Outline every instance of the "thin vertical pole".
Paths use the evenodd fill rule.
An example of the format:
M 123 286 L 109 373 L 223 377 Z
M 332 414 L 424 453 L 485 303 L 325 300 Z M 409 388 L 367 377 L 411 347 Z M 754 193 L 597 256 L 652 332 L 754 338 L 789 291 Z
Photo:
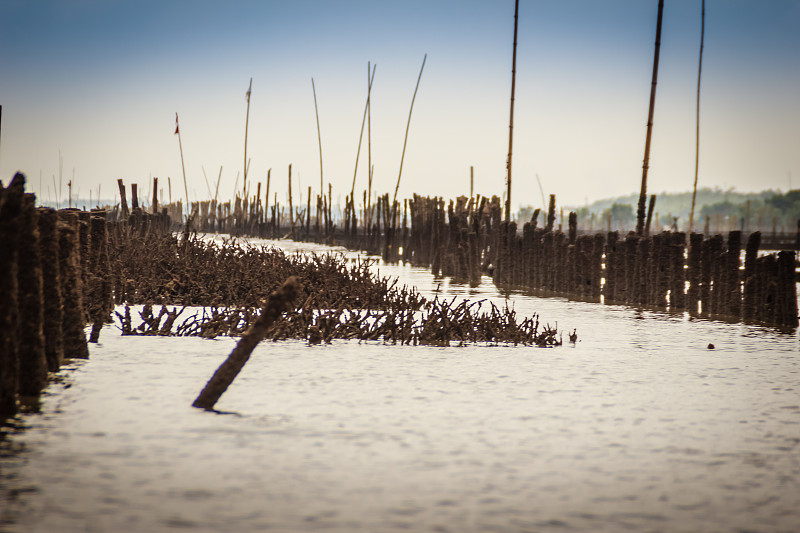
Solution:
M 265 205 L 265 213 L 268 213 L 268 209 L 269 207 L 268 203 L 270 186 L 271 171 L 271 167 L 268 171 L 266 183 Z
M 321 142 L 321 136 L 316 95 L 314 81 L 313 77 L 311 78 L 312 84 L 312 92 L 313 90 L 316 119 L 318 134 L 318 139 L 320 159 L 320 190 L 322 194 L 324 192 L 323 175 L 323 160 Z
M 353 196 L 354 194 L 355 185 L 357 172 L 358 162 L 360 155 L 360 150 L 363 136 L 363 132 L 369 106 L 371 92 L 371 88 L 374 78 L 375 70 L 376 66 L 373 66 L 372 74 L 369 80 L 368 86 L 368 90 L 367 99 L 365 105 L 364 113 L 362 119 L 362 123 L 360 133 L 355 166 L 354 173 L 354 177 L 351 189 L 350 195 Z
M 642 235 L 644 231 L 646 204 L 647 176 L 649 165 L 649 156 L 651 143 L 654 109 L 658 70 L 663 8 L 664 0 L 659 0 L 653 70 L 649 107 L 646 138 L 641 187 L 637 213 L 637 226 L 636 233 Z
M 394 223 L 395 215 L 395 207 L 401 178 L 402 174 L 402 170 L 408 135 L 413 108 L 414 103 L 423 71 L 425 65 L 427 54 L 425 54 L 423 60 L 413 96 L 412 98 L 404 141 L 403 149 L 401 157 L 399 173 L 395 191 L 391 208 L 392 218 L 392 224 Z
M 474 184 L 474 167 L 470 165 L 470 198 L 473 198 Z
M 179 129 L 178 114 L 176 111 L 176 127 L 175 132 L 178 136 L 181 159 L 183 178 L 185 188 L 186 202 L 187 202 L 186 207 L 187 212 L 186 215 L 188 220 L 190 208 L 189 197 L 188 192 L 188 188 L 185 171 L 184 159 L 182 151 L 182 146 L 180 133 Z
M 247 150 L 248 124 L 249 126 L 249 114 L 250 100 L 252 84 L 252 78 L 251 76 L 249 87 L 246 93 L 247 107 L 246 118 L 246 122 L 244 144 L 244 165 L 243 194 L 243 198 L 247 198 L 247 173 L 248 169 Z
M 368 141 L 368 193 L 367 200 L 365 204 L 365 208 L 368 213 L 371 199 L 371 188 L 373 173 L 373 166 L 371 162 L 371 101 L 369 101 L 367 108 L 367 119 Z M 367 72 L 368 76 L 368 92 L 369 90 L 369 86 L 371 82 L 370 75 L 371 62 L 369 60 Z M 372 215 L 367 215 L 362 222 L 362 225 L 367 223 L 371 216 Z M 791 191 L 791 186 L 789 188 Z
M 512 157 L 513 135 L 513 120 L 514 110 L 515 88 L 516 66 L 517 37 L 518 23 L 518 14 L 519 0 L 515 0 L 514 32 L 512 62 L 512 77 L 510 107 L 509 136 L 509 148 L 507 160 L 507 190 L 505 210 L 505 217 L 506 221 L 511 221 L 511 195 L 512 173 Z
M 216 184 L 214 198 L 215 206 L 218 199 L 218 194 L 221 177 L 223 167 L 221 164 L 217 182 Z
M 288 171 L 288 176 L 289 206 L 289 210 L 290 224 L 293 235 L 294 232 L 294 224 L 293 207 L 292 196 L 291 173 L 291 169 L 293 165 L 289 164 Z
M 699 158 L 699 142 L 700 120 L 700 100 L 701 84 L 702 62 L 704 39 L 705 0 L 701 1 L 701 34 L 699 58 L 696 109 L 696 149 L 695 172 L 692 200 L 689 221 L 689 235 L 693 230 L 693 221 L 696 202 L 696 197 L 698 180 Z

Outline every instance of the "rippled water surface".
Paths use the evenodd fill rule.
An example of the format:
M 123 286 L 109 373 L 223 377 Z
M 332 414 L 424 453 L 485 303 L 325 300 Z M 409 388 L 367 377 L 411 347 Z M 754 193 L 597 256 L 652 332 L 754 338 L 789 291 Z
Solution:
M 566 333 L 577 327 L 579 343 L 552 349 L 501 346 L 411 347 L 341 341 L 311 348 L 301 341 L 263 342 L 217 406 L 225 415 L 191 409 L 192 400 L 235 344 L 235 339 L 121 337 L 115 326 L 106 326 L 88 361 L 71 363 L 47 389 L 40 414 L 21 415 L 0 441 L 0 530 L 11 532 L 114 531 L 509 531 L 800 531 L 800 358 L 797 334 L 637 309 L 510 294 L 508 301 L 521 314 L 537 313 Z M 425 270 L 399 266 L 379 266 L 382 275 L 399 276 L 427 296 L 436 293 L 506 301 L 487 280 L 475 289 L 434 279 Z

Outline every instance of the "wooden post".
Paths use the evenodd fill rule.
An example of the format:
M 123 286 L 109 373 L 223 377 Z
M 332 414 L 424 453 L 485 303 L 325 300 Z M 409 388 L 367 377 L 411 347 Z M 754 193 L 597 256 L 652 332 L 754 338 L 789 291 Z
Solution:
M 207 410 L 211 410 L 236 377 L 248 360 L 255 347 L 265 336 L 270 326 L 286 311 L 290 310 L 293 302 L 301 289 L 298 279 L 292 276 L 277 290 L 271 293 L 266 304 L 263 308 L 259 317 L 246 333 L 241 338 L 234 349 L 228 357 L 220 366 L 192 404 L 195 407 Z
M 18 353 L 19 345 L 18 268 L 17 263 L 20 234 L 20 214 L 23 203 L 25 177 L 18 172 L 7 188 L 0 187 L 0 250 L 4 250 L 0 255 L 0 348 L 0 411 L 0 421 L 17 413 L 17 392 L 19 380 L 19 362 Z
M 64 358 L 89 358 L 89 353 L 84 330 L 83 285 L 81 274 L 78 232 L 79 222 L 77 213 L 72 212 L 59 212 L 59 216 L 64 223 L 59 226 L 59 265 L 61 277 L 63 304 L 64 303 L 62 324 L 64 344 Z
M 151 210 L 153 214 L 158 214 L 158 178 L 154 176 L 153 181 L 153 190 Z
M 39 227 L 43 288 L 44 321 L 43 328 L 45 343 L 45 354 L 48 370 L 54 372 L 58 370 L 64 358 L 63 347 L 63 331 L 62 326 L 63 304 L 62 300 L 59 264 L 58 229 L 57 231 L 58 215 L 54 209 L 48 208 L 39 208 Z
M 126 190 L 122 179 L 121 178 L 117 180 L 120 196 L 120 200 L 123 220 L 128 218 L 129 214 L 129 210 L 127 201 Z

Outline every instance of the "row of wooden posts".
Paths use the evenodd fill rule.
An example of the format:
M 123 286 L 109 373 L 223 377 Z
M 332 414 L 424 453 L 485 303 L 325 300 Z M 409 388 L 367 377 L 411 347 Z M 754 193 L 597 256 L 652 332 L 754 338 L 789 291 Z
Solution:
M 270 220 L 264 222 L 256 210 L 247 211 L 247 203 L 237 201 L 234 216 L 223 218 L 228 226 L 215 226 L 201 216 L 196 228 L 201 231 L 221 231 L 233 224 L 243 234 L 264 237 L 283 237 L 340 245 L 382 256 L 388 262 L 401 261 L 430 268 L 434 275 L 450 276 L 463 283 L 479 284 L 482 275 L 489 274 L 498 286 L 609 303 L 652 306 L 695 314 L 793 327 L 798 325 L 794 250 L 759 255 L 761 232 L 751 232 L 744 244 L 742 231 L 730 231 L 727 237 L 669 232 L 622 235 L 616 231 L 583 235 L 577 228 L 577 215 L 570 212 L 567 232 L 556 227 L 555 197 L 551 195 L 548 212 L 541 217 L 537 208 L 531 220 L 520 225 L 504 220 L 499 197 L 461 197 L 447 203 L 443 198 L 415 196 L 401 204 L 384 195 L 358 218 L 352 197 L 348 195 L 340 227 L 333 223 L 329 200 L 318 196 L 316 217 L 311 218 L 309 209 L 297 213 L 302 225 L 281 226 L 276 203 Z
M 108 248 L 110 231 L 127 232 L 170 231 L 169 217 L 164 213 L 153 215 L 145 214 L 137 207 L 125 213 L 126 222 L 122 224 L 109 223 L 107 210 L 84 211 L 36 207 L 35 195 L 25 192 L 25 177 L 18 173 L 6 188 L 0 183 L 0 318 L 0 420 L 14 415 L 22 405 L 36 410 L 39 395 L 47 383 L 48 373 L 57 372 L 63 363 L 70 359 L 84 359 L 89 357 L 88 343 L 98 342 L 101 329 L 110 319 L 114 304 Z M 92 325 L 87 340 L 86 325 Z

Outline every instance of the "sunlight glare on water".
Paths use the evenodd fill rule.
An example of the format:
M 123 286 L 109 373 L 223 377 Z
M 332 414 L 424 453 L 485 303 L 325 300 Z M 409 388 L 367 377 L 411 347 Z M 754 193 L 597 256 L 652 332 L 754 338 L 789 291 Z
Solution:
M 312 348 L 300 341 L 263 342 L 216 407 L 227 414 L 205 412 L 189 407 L 203 385 L 236 344 L 236 339 L 121 337 L 115 326 L 106 326 L 88 361 L 71 363 L 48 389 L 40 414 L 21 415 L 0 441 L 0 532 L 89 531 L 423 531 L 795 531 L 800 529 L 800 362 L 797 335 L 756 326 L 702 320 L 674 314 L 511 293 L 509 301 L 521 316 L 535 313 L 564 332 L 565 346 L 549 349 L 504 346 L 414 347 L 340 341 Z M 425 269 L 376 264 L 382 275 L 401 276 L 401 284 L 416 285 L 423 295 L 462 296 L 505 303 L 486 277 L 477 289 L 434 279 Z M 578 343 L 565 342 L 571 329 L 578 328 Z M 288 248 L 323 250 L 319 247 L 280 243 Z

